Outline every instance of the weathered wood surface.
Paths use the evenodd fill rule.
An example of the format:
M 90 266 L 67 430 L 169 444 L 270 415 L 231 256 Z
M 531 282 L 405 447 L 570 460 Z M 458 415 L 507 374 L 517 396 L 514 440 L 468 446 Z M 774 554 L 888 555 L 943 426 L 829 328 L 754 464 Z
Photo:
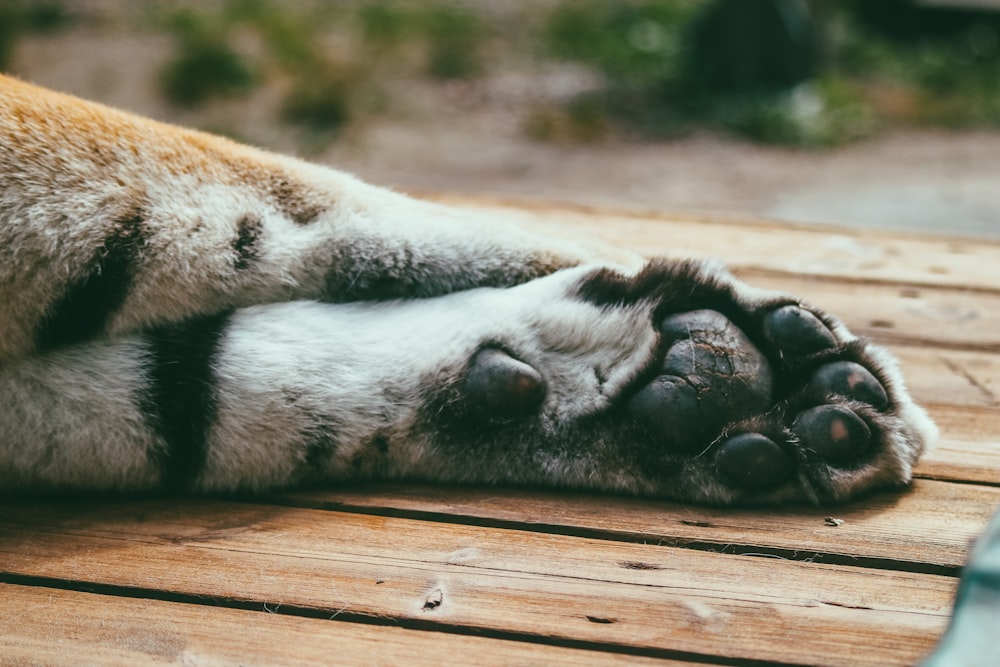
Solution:
M 0 635 L 0 664 L 29 665 L 70 665 L 97 664 L 130 667 L 146 664 L 228 664 L 249 666 L 384 665 L 444 664 L 467 665 L 500 662 L 495 657 L 513 663 L 572 667 L 646 665 L 685 667 L 692 663 L 645 658 L 587 650 L 529 644 L 516 641 L 412 630 L 386 625 L 329 622 L 325 619 L 267 613 L 265 609 L 237 609 L 145 599 L 115 598 L 111 604 L 105 595 L 30 586 L 0 584 L 0 598 L 5 602 Z
M 0 518 L 0 664 L 649 664 L 914 665 L 945 628 L 951 599 L 968 546 L 1000 502 L 1000 244 L 867 232 L 694 220 L 497 204 L 476 205 L 476 215 L 520 219 L 564 233 L 595 235 L 648 253 L 718 255 L 755 284 L 791 291 L 842 316 L 850 326 L 888 345 L 898 356 L 912 391 L 943 429 L 941 444 L 921 461 L 912 490 L 873 496 L 842 507 L 724 510 L 651 500 L 562 494 L 526 490 L 377 485 L 294 493 L 259 500 L 6 500 Z

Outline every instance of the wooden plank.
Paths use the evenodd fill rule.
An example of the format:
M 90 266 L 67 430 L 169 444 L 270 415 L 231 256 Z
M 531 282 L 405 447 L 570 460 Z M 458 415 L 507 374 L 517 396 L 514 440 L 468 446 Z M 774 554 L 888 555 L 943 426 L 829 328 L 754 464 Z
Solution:
M 671 256 L 711 256 L 727 260 L 739 275 L 759 286 L 791 292 L 844 317 L 855 330 L 889 341 L 914 341 L 1000 351 L 1000 243 L 976 240 L 922 238 L 856 230 L 824 230 L 763 223 L 752 225 L 630 216 L 556 208 L 518 209 L 465 204 L 486 218 L 509 217 L 537 226 L 556 228 L 579 237 L 593 234 L 620 245 L 632 247 L 646 254 L 665 253 Z
M 439 624 L 443 630 L 507 632 L 530 637 L 605 644 L 632 651 L 675 651 L 740 660 L 765 660 L 822 665 L 909 665 L 927 651 L 944 628 L 956 580 L 950 577 L 721 554 L 511 530 L 262 505 L 196 501 L 128 503 L 8 504 L 0 515 L 0 566 L 7 575 L 42 577 L 269 604 L 406 623 Z
M 1000 502 L 1000 489 L 919 479 L 911 492 L 881 494 L 838 507 L 820 508 L 805 506 L 767 510 L 713 508 L 634 498 L 560 494 L 526 490 L 374 485 L 331 491 L 309 491 L 288 495 L 287 501 L 298 505 L 387 514 L 401 512 L 438 521 L 470 521 L 496 525 L 525 526 L 562 533 L 592 535 L 634 542 L 668 545 L 690 545 L 702 549 L 742 553 L 762 553 L 817 562 L 842 562 L 917 569 L 922 565 L 957 568 L 964 564 L 970 542 L 979 534 Z M 832 516 L 844 522 L 832 527 L 825 519 Z
M 922 456 L 915 469 L 915 474 L 924 478 L 1000 485 L 1000 415 L 996 411 L 947 409 L 941 410 L 932 406 L 930 412 L 944 435 L 938 443 Z
M 2 585 L 8 605 L 22 614 L 14 622 L 20 656 L 66 662 L 59 638 L 99 652 L 124 664 L 166 653 L 160 630 L 172 621 L 188 647 L 216 649 L 220 635 L 229 642 L 224 651 L 204 655 L 235 662 L 248 645 L 246 627 L 265 628 L 253 638 L 277 653 L 310 662 L 385 649 L 388 662 L 424 662 L 468 650 L 482 655 L 486 641 L 518 647 L 526 661 L 536 649 L 554 652 L 545 663 L 615 656 L 533 644 L 529 642 L 572 642 L 627 651 L 815 664 L 911 664 L 942 630 L 954 579 L 921 573 L 960 565 L 969 542 L 1000 501 L 997 488 L 918 481 L 914 493 L 882 495 L 835 509 L 795 508 L 773 512 L 717 510 L 619 498 L 573 497 L 527 492 L 383 487 L 291 496 L 289 502 L 350 509 L 346 512 L 236 503 L 138 502 L 124 508 L 97 503 L 74 507 L 9 505 L 0 521 L 0 569 L 15 577 L 50 577 L 81 585 L 101 583 L 131 594 L 210 596 L 225 604 L 287 605 L 342 618 L 408 624 L 410 629 L 275 616 L 243 610 Z M 564 218 L 567 229 L 590 225 L 642 250 L 722 256 L 756 285 L 784 289 L 847 317 L 848 325 L 896 347 L 916 398 L 930 405 L 944 432 L 943 444 L 920 463 L 919 474 L 944 479 L 1000 482 L 1000 422 L 994 388 L 1000 385 L 1000 262 L 1000 245 L 703 222 L 657 223 L 594 216 L 576 221 Z M 782 557 L 855 559 L 859 568 L 780 559 Z M 458 631 L 510 635 L 530 643 L 459 636 Z M 772 560 L 707 552 L 725 548 L 779 557 Z M 823 521 L 831 512 L 845 523 L 834 527 Z M 424 519 L 389 517 L 394 512 Z M 442 632 L 416 632 L 417 625 Z
M 5 603 L 0 615 L 0 663 L 7 665 L 48 665 L 91 664 L 131 666 L 148 664 L 297 666 L 335 665 L 418 665 L 438 666 L 442 664 L 603 666 L 608 665 L 655 665 L 663 667 L 682 667 L 691 663 L 496 639 L 297 617 L 254 611 L 109 596 L 45 588 L 0 584 L 0 597 Z
M 888 344 L 888 348 L 897 357 L 911 395 L 920 403 L 940 406 L 983 407 L 995 412 L 1000 405 L 1000 356 L 994 353 L 939 349 L 931 347 Z
M 497 223 L 505 219 L 562 236 L 592 238 L 645 255 L 719 258 L 733 267 L 843 279 L 847 277 L 865 281 L 974 288 L 992 292 L 1000 291 L 1000 241 L 887 232 L 875 230 L 792 225 L 767 221 L 735 222 L 722 219 L 696 219 L 653 212 L 633 213 L 608 211 L 555 204 L 510 203 L 454 197 L 436 198 L 468 208 L 471 215 Z
M 932 480 L 963 481 L 967 480 L 977 483 L 985 483 L 998 484 L 998 469 L 1000 469 L 1000 445 L 995 441 L 982 443 L 974 442 L 946 442 L 934 448 L 925 455 L 916 469 L 916 475 L 924 479 Z
M 963 349 L 995 352 L 1000 351 L 1000 294 L 972 292 L 943 288 L 912 288 L 838 281 L 834 279 L 809 280 L 796 276 L 781 277 L 741 272 L 742 276 L 758 287 L 792 292 L 812 304 L 837 314 L 857 333 L 870 336 L 883 343 L 909 343 L 948 349 Z

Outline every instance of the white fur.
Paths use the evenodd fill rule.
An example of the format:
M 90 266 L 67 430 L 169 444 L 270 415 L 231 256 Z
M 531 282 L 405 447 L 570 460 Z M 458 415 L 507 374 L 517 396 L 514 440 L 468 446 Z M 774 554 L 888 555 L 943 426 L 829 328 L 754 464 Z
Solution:
M 147 456 L 159 446 L 146 424 L 140 409 L 146 351 L 141 341 L 125 341 L 112 345 L 100 344 L 6 364 L 0 373 L 0 490 L 59 488 L 80 489 L 139 489 L 152 487 L 159 480 L 159 470 Z
M 216 408 L 207 436 L 205 462 L 190 488 L 201 491 L 266 490 L 306 479 L 327 481 L 372 475 L 483 482 L 540 483 L 667 495 L 714 502 L 738 502 L 742 495 L 719 480 L 707 459 L 663 453 L 674 471 L 647 470 L 613 428 L 591 433 L 573 428 L 618 406 L 625 390 L 658 353 L 653 300 L 598 306 L 578 297 L 578 287 L 600 266 L 635 272 L 643 263 L 625 253 L 548 239 L 510 225 L 499 229 L 466 214 L 367 185 L 343 173 L 159 124 L 34 88 L 0 75 L 0 491 L 52 489 L 158 489 L 169 444 L 147 414 L 155 347 L 148 331 L 200 315 L 235 309 L 210 360 Z M 472 453 L 449 443 L 428 410 L 435 392 L 459 382 L 476 350 L 497 345 L 539 371 L 548 389 L 540 413 L 523 435 L 507 428 L 508 451 L 488 443 Z M 882 419 L 888 434 L 874 459 L 854 468 L 822 470 L 833 499 L 909 480 L 915 459 L 937 433 L 924 412 L 910 401 L 895 363 L 884 351 L 868 345 L 866 354 L 885 371 L 897 409 Z M 127 294 L 89 341 L 53 350 L 38 350 L 38 330 L 73 286 L 98 275 L 102 248 L 124 230 L 137 235 Z M 779 295 L 744 286 L 715 264 L 700 267 L 700 279 L 731 285 L 748 312 L 775 302 Z M 817 499 L 811 481 L 802 477 L 757 500 Z M 312 301 L 378 298 L 380 280 L 394 281 L 412 299 L 331 304 Z M 251 219 L 256 237 L 244 263 L 235 244 L 245 221 Z M 311 443 L 327 448 L 321 470 L 307 470 Z M 832 329 L 841 343 L 856 339 L 835 320 Z

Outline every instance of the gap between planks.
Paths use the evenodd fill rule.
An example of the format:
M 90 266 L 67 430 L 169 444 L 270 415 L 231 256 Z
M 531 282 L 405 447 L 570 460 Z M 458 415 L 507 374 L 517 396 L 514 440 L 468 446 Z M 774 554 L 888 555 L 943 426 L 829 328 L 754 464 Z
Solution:
M 688 667 L 694 663 L 610 653 L 599 649 L 584 650 L 506 639 L 421 631 L 389 625 L 374 626 L 268 613 L 259 605 L 254 611 L 150 599 L 114 597 L 84 592 L 0 584 L 0 595 L 6 603 L 0 616 L 5 631 L 0 636 L 0 655 L 16 664 L 66 664 L 94 661 L 104 665 L 131 667 L 137 664 L 164 663 L 310 666 L 320 664 L 357 665 L 440 665 L 444 663 L 498 665 L 506 664 L 579 666 L 658 665 L 662 667 Z
M 802 293 L 822 307 L 849 315 L 848 323 L 858 330 L 873 334 L 882 340 L 907 342 L 916 348 L 927 346 L 937 350 L 947 349 L 957 352 L 979 350 L 991 353 L 1000 350 L 1000 339 L 995 339 L 999 300 L 993 292 L 1000 280 L 995 280 L 997 248 L 988 244 L 982 249 L 976 248 L 980 244 L 953 245 L 959 242 L 916 239 L 885 238 L 879 243 L 896 244 L 880 246 L 879 257 L 869 261 L 867 265 L 853 265 L 839 255 L 838 247 L 870 250 L 872 236 L 861 237 L 829 231 L 778 229 L 784 239 L 758 245 L 747 241 L 751 237 L 764 238 L 756 232 L 744 233 L 747 228 L 742 227 L 729 244 L 740 247 L 734 261 L 743 267 L 741 272 L 756 283 Z M 955 499 L 973 491 L 956 491 L 953 485 L 934 487 L 934 482 L 922 482 L 914 493 L 922 494 L 926 488 L 948 489 L 952 502 L 942 499 L 942 513 L 957 512 Z M 823 256 L 827 258 L 826 264 L 819 263 L 805 253 L 794 254 L 794 250 L 814 243 L 818 239 L 824 239 Z M 721 235 L 698 235 L 695 230 L 694 237 L 703 237 L 710 254 L 726 256 L 729 250 L 718 251 L 717 242 Z M 896 506 L 887 514 L 902 517 L 904 524 L 914 524 L 921 520 Z M 755 259 L 755 251 L 762 257 L 775 257 L 773 250 L 779 246 L 784 247 L 785 263 Z M 702 529 L 718 526 L 718 517 L 715 524 L 701 519 L 687 519 L 692 525 L 682 523 L 678 525 Z M 941 560 L 956 561 L 956 545 L 953 541 L 948 547 L 930 547 L 928 551 L 948 550 L 949 557 Z M 915 254 L 940 263 L 913 269 Z M 671 244 L 682 225 L 665 222 Z M 955 415 L 958 411 L 946 405 L 937 416 L 939 421 Z M 644 560 L 624 561 L 641 573 L 641 567 L 652 565 Z M 833 279 L 820 282 L 806 275 L 807 270 L 814 275 L 832 275 Z M 923 526 L 924 530 L 945 530 L 937 518 L 932 524 Z M 945 531 L 953 538 L 957 537 L 954 525 L 950 523 Z M 920 290 L 900 289 L 903 284 L 920 285 Z M 680 248 L 673 244 L 674 250 L 699 254 L 696 250 Z M 175 546 L 185 548 L 184 536 L 180 536 Z M 63 554 L 66 559 L 85 558 L 81 555 Z M 642 223 L 642 234 L 649 233 L 649 223 Z M 804 646 L 795 646 L 797 655 L 804 655 Z M 733 517 L 732 511 L 722 509 L 722 516 Z M 976 514 L 967 529 L 982 517 Z M 752 658 L 737 657 L 741 664 Z M 607 215 L 600 215 L 602 225 L 606 222 Z M 520 524 L 521 528 L 531 529 L 532 525 Z M 608 501 L 601 499 L 606 512 Z M 647 509 L 640 512 L 647 515 L 653 510 Z M 826 602 L 832 605 L 853 603 Z M 959 415 L 956 426 L 963 424 Z M 705 223 L 683 223 L 698 224 L 702 230 Z M 752 522 L 762 521 L 757 515 Z M 841 664 L 862 664 L 849 661 Z M 900 252 L 900 246 L 910 252 Z M 843 525 L 830 531 L 840 531 Z M 837 660 L 851 660 L 841 656 Z M 795 262 L 786 261 L 790 256 Z M 767 660 L 777 659 L 772 655 Z M 837 534 L 842 537 L 846 531 Z
M 887 492 L 836 507 L 797 506 L 768 509 L 738 509 L 691 506 L 666 501 L 526 490 L 379 485 L 288 494 L 273 501 L 292 506 L 519 530 L 728 553 L 861 567 L 955 576 L 965 560 L 969 544 L 979 534 L 1000 502 L 1000 489 L 919 479 L 910 492 Z M 832 526 L 828 517 L 843 522 Z
M 467 200 L 456 200 L 469 205 L 470 216 L 495 225 L 500 218 L 528 224 L 533 228 L 554 229 L 576 238 L 590 236 L 649 255 L 716 257 L 728 263 L 736 273 L 756 286 L 792 293 L 843 318 L 855 332 L 904 343 L 933 345 L 939 348 L 1000 352 L 1000 243 L 971 239 L 881 233 L 862 230 L 807 228 L 775 224 L 740 224 L 686 220 L 530 206 L 524 209 L 477 205 Z
M 1000 294 L 986 294 L 947 288 L 915 289 L 840 281 L 835 278 L 803 278 L 799 276 L 778 279 L 773 276 L 741 274 L 757 287 L 792 293 L 809 303 L 839 316 L 857 334 L 870 336 L 886 344 L 896 343 L 930 347 L 940 350 L 1000 352 Z
M 1000 387 L 1000 356 L 986 353 L 941 351 L 930 348 L 892 345 L 889 349 L 899 360 L 905 381 L 915 401 L 926 408 L 941 431 L 940 441 L 923 456 L 916 468 L 917 475 L 954 481 L 1000 485 L 1000 412 L 995 395 L 995 388 Z
M 611 211 L 569 205 L 489 200 L 457 197 L 434 197 L 440 201 L 463 207 L 472 219 L 488 225 L 509 221 L 560 237 L 590 238 L 645 255 L 714 258 L 741 269 L 830 278 L 842 278 L 894 285 L 937 286 L 1000 292 L 999 242 L 983 239 L 829 226 L 798 225 L 765 220 L 739 221 L 683 215 Z
M 0 560 L 8 578 L 46 579 L 164 594 L 284 606 L 412 624 L 429 623 L 446 632 L 502 633 L 542 641 L 601 643 L 639 654 L 704 655 L 723 662 L 768 661 L 797 664 L 805 654 L 818 665 L 909 665 L 929 649 L 945 625 L 956 580 L 930 575 L 854 568 L 774 559 L 747 558 L 650 545 L 611 543 L 583 538 L 264 505 L 201 501 L 137 502 L 124 506 L 116 502 L 97 503 L 9 505 L 1 521 Z M 851 646 L 871 646 L 861 661 Z M 633 567 L 634 562 L 657 566 L 645 569 Z

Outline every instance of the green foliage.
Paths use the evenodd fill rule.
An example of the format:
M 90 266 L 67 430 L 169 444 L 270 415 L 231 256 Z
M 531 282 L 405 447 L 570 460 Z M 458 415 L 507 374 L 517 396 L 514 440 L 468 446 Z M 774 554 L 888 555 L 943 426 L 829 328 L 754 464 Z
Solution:
M 558 140 L 574 137 L 591 141 L 610 134 L 638 134 L 645 137 L 665 137 L 677 135 L 688 123 L 669 98 L 681 79 L 684 62 L 686 36 L 692 19 L 705 2 L 701 0 L 635 0 L 623 2 L 608 0 L 584 0 L 560 3 L 547 18 L 540 35 L 543 56 L 587 65 L 600 75 L 604 83 L 603 90 L 588 93 L 569 101 L 562 113 L 550 113 L 531 119 L 528 130 L 533 136 Z M 538 118 L 547 118 L 546 124 L 540 123 Z
M 170 28 L 180 47 L 180 52 L 166 64 L 161 74 L 162 90 L 167 99 L 180 106 L 196 106 L 214 97 L 234 96 L 249 92 L 258 81 L 248 61 L 230 46 L 228 26 L 191 11 L 182 11 L 175 14 L 170 21 Z
M 763 95 L 744 95 L 732 98 L 714 100 L 709 109 L 708 118 L 722 129 L 742 137 L 763 143 L 805 148 L 818 148 L 838 145 L 871 135 L 877 127 L 877 121 L 872 111 L 846 81 L 830 79 L 801 85 L 788 92 Z
M 692 96 L 686 73 L 691 25 L 711 2 L 694 0 L 634 0 L 627 2 L 585 0 L 558 5 L 549 18 L 542 36 L 548 55 L 585 64 L 604 77 L 604 95 L 588 94 L 588 104 L 597 99 L 607 121 L 630 133 L 654 137 L 669 136 L 693 126 L 706 124 L 754 141 L 804 147 L 831 146 L 869 136 L 882 126 L 903 123 L 921 123 L 950 126 L 1000 126 L 1000 37 L 990 25 L 974 24 L 968 30 L 947 37 L 927 38 L 904 43 L 871 34 L 852 23 L 842 4 L 825 3 L 825 26 L 831 37 L 825 74 L 810 83 L 785 92 Z M 533 136 L 550 134 L 536 129 Z M 568 106 L 562 124 L 570 117 Z
M 953 127 L 1000 126 L 1000 36 L 991 25 L 975 24 L 965 30 L 949 36 L 916 40 L 911 43 L 903 43 L 867 33 L 858 27 L 848 25 L 838 32 L 835 67 L 853 80 L 868 84 L 871 89 L 890 87 L 897 89 L 897 98 L 905 96 L 908 103 L 879 109 L 887 122 L 929 124 Z M 879 106 L 876 98 L 872 104 Z
M 381 75 L 407 74 L 416 52 L 424 74 L 437 79 L 470 78 L 482 71 L 481 46 L 486 32 L 478 15 L 456 6 L 405 2 L 362 3 L 356 6 L 291 5 L 265 0 L 230 0 L 211 11 L 195 8 L 173 13 L 161 22 L 176 38 L 178 52 L 162 71 L 162 93 L 175 104 L 191 107 L 218 97 L 246 94 L 267 76 L 286 82 L 288 89 L 280 108 L 282 119 L 306 130 L 312 137 L 331 136 L 358 113 L 356 108 L 378 98 L 377 87 Z M 233 48 L 231 36 L 237 33 L 255 35 L 260 47 L 250 58 Z
M 717 0 L 564 0 L 497 13 L 480 5 L 445 0 L 371 0 L 347 3 L 291 3 L 274 0 L 217 0 L 205 4 L 185 3 L 186 10 L 149 10 L 158 18 L 152 27 L 173 34 L 178 50 L 161 73 L 162 93 L 177 105 L 194 106 L 221 97 L 247 94 L 265 81 L 281 91 L 280 120 L 300 128 L 311 138 L 329 139 L 350 122 L 394 107 L 392 83 L 419 76 L 432 80 L 473 79 L 487 74 L 496 61 L 526 64 L 532 57 L 580 64 L 596 74 L 597 87 L 565 103 L 541 102 L 524 123 L 529 135 L 545 141 L 597 141 L 609 137 L 670 138 L 696 127 L 709 127 L 756 141 L 803 147 L 831 146 L 865 137 L 886 126 L 917 123 L 957 127 L 1000 125 L 1000 36 L 990 24 L 981 23 L 949 36 L 898 41 L 867 32 L 851 22 L 850 2 L 812 0 L 829 38 L 824 73 L 806 84 L 787 91 L 725 93 L 697 88 L 693 35 L 704 35 L 707 13 Z M 0 0 L 0 67 L 19 34 L 58 28 L 74 17 L 56 0 Z M 708 51 L 714 54 L 715 42 L 703 41 Z
M 265 57 L 280 69 L 293 74 L 311 73 L 324 67 L 326 58 L 320 44 L 319 30 L 324 24 L 323 17 L 311 13 L 305 14 L 260 0 L 239 0 L 229 5 L 228 20 L 249 26 L 261 36 L 267 47 Z
M 694 14 L 705 3 L 698 0 L 646 0 L 635 2 L 611 2 L 607 0 L 585 0 L 559 5 L 548 19 L 544 37 L 548 52 L 556 57 L 586 63 L 593 66 L 616 85 L 657 85 L 678 75 L 682 58 L 685 33 Z
M 309 133 L 311 145 L 315 146 L 324 143 L 342 129 L 350 119 L 358 101 L 360 89 L 364 87 L 366 65 L 363 60 L 347 60 L 323 49 L 317 30 L 321 24 L 315 21 L 316 17 L 285 12 L 280 15 L 271 14 L 257 24 L 266 41 L 272 61 L 293 83 L 285 96 L 281 109 L 282 119 L 299 126 Z
M 362 36 L 367 45 L 374 50 L 380 51 L 392 49 L 408 41 L 420 38 L 422 30 L 420 10 L 412 6 L 394 2 L 365 3 L 360 7 L 358 15 Z
M 539 141 L 563 143 L 592 142 L 599 141 L 609 136 L 612 130 L 605 101 L 601 95 L 581 95 L 574 99 L 563 108 L 557 109 L 550 108 L 537 110 L 529 116 L 525 124 L 525 130 L 529 137 Z
M 488 36 L 488 31 L 481 17 L 469 9 L 447 4 L 424 4 L 397 2 L 380 2 L 361 6 L 358 15 L 366 48 L 375 57 L 391 54 L 408 45 L 419 45 L 423 53 L 423 72 L 432 78 L 441 79 L 469 78 L 480 74 L 483 68 L 482 57 L 483 44 Z
M 178 12 L 169 17 L 167 25 L 178 41 L 178 53 L 167 65 L 162 74 L 163 93 L 171 102 L 184 106 L 194 106 L 214 98 L 247 94 L 270 72 L 291 81 L 281 107 L 282 118 L 311 132 L 324 134 L 337 131 L 349 119 L 353 80 L 349 66 L 336 62 L 321 47 L 317 31 L 323 24 L 318 15 L 300 13 L 291 8 L 274 5 L 266 0 L 232 0 L 214 14 L 192 10 Z M 264 50 L 252 59 L 239 53 L 230 45 L 231 35 L 238 28 L 251 31 L 259 37 Z
M 24 33 L 43 33 L 52 32 L 66 27 L 72 23 L 72 18 L 63 4 L 55 0 L 32 2 L 24 0 L 0 0 L 0 71 L 8 67 L 17 39 Z
M 16 23 L 16 16 L 10 8 L 6 7 L 0 6 L 0 71 L 5 70 L 8 66 L 12 56 L 15 43 L 18 36 L 18 29 Z
M 284 100 L 282 111 L 284 119 L 303 126 L 315 133 L 325 133 L 338 131 L 349 119 L 351 114 L 351 100 L 353 84 L 348 73 L 331 71 L 314 79 L 299 79 Z
M 426 68 L 427 73 L 434 78 L 444 79 L 470 78 L 482 71 L 481 48 L 486 32 L 479 18 L 467 10 L 449 7 L 443 5 L 427 11 L 424 17 L 424 36 L 428 49 Z

